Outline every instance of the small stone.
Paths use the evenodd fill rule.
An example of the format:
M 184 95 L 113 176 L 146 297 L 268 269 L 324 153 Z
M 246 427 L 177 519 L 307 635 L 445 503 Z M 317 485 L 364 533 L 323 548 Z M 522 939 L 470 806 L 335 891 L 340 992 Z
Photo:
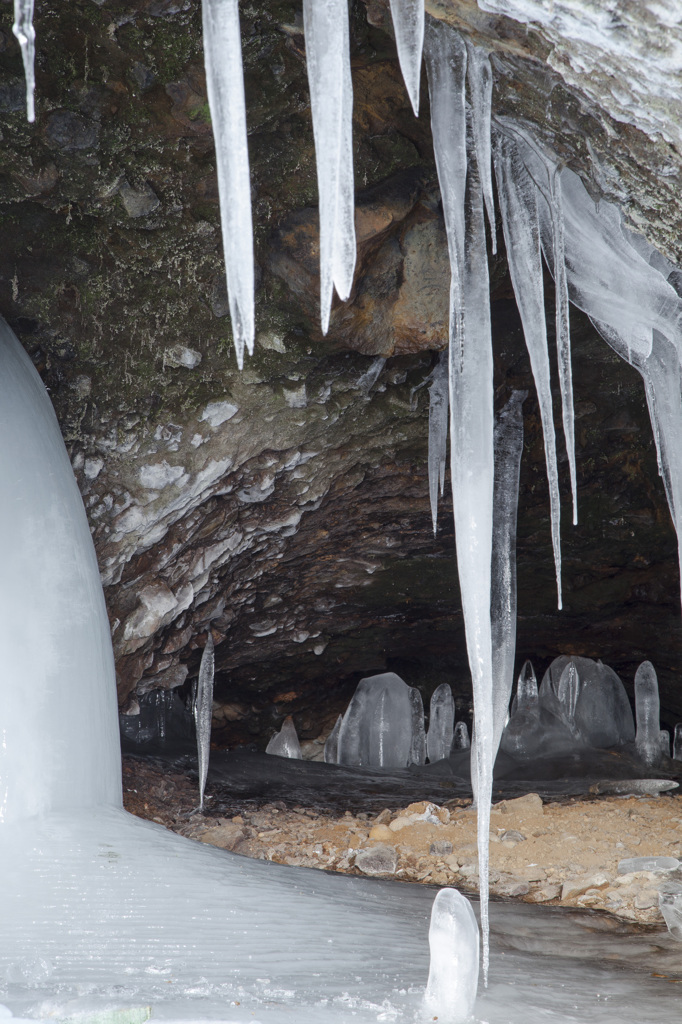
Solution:
M 189 369 L 193 369 L 200 364 L 202 357 L 201 353 L 182 344 L 178 344 L 164 351 L 164 361 L 165 365 L 178 368 L 183 367 Z
M 375 820 L 375 824 L 387 824 L 391 821 L 392 817 L 392 812 L 388 808 L 384 808 L 376 817 Z
M 355 858 L 355 866 L 366 875 L 390 875 L 395 874 L 398 860 L 397 853 L 394 847 L 389 845 L 379 845 L 374 847 L 358 851 Z
M 517 897 L 527 895 L 529 892 L 529 884 L 526 882 L 513 879 L 513 880 L 505 882 L 498 886 L 497 889 L 498 894 L 511 897 Z
M 137 190 L 133 189 L 128 182 L 124 180 L 119 187 L 119 194 L 126 213 L 131 218 L 135 219 L 148 215 L 159 207 L 160 201 L 149 184 L 145 182 L 143 186 Z
M 430 854 L 436 856 L 445 856 L 453 853 L 453 849 L 452 843 L 446 840 L 438 840 L 430 844 Z
M 513 843 L 515 844 L 526 840 L 526 836 L 516 830 L 510 829 L 512 830 L 507 830 L 500 835 L 500 840 L 505 843 Z
M 470 862 L 460 866 L 459 873 L 464 877 L 468 879 L 478 878 L 479 872 L 479 867 L 477 862 Z
M 98 137 L 98 127 L 95 122 L 88 120 L 76 112 L 63 110 L 55 112 L 48 118 L 45 131 L 48 140 L 59 149 L 66 151 L 75 151 L 91 149 L 96 146 Z
M 512 814 L 521 818 L 543 815 L 544 811 L 542 800 L 538 794 L 531 793 L 521 797 L 509 800 L 505 800 L 494 806 L 493 810 L 501 813 Z
M 216 846 L 227 850 L 233 850 L 239 842 L 245 838 L 244 830 L 241 825 L 233 821 L 233 822 L 207 830 L 200 838 L 200 842 Z
M 634 903 L 635 908 L 639 910 L 646 910 L 654 907 L 658 907 L 658 895 L 657 891 L 650 889 L 644 889 L 635 896 Z
M 399 831 L 407 827 L 413 826 L 414 822 L 409 818 L 403 816 L 399 816 L 390 823 L 389 828 L 394 833 Z
M 534 891 L 530 896 L 530 898 L 533 902 L 540 903 L 558 899 L 561 893 L 561 886 L 557 884 L 548 884 Z
M 382 842 L 393 842 L 394 838 L 394 834 L 388 826 L 384 824 L 375 824 L 369 832 L 369 840 L 378 840 Z
M 514 868 L 514 872 L 521 878 L 529 882 L 542 881 L 546 879 L 546 872 L 544 868 L 538 865 L 524 865 Z
M 586 893 L 588 889 L 602 889 L 607 887 L 611 883 L 611 879 L 608 875 L 601 873 L 591 875 L 585 875 L 572 878 L 563 883 L 561 891 L 561 899 L 564 900 L 576 897 Z

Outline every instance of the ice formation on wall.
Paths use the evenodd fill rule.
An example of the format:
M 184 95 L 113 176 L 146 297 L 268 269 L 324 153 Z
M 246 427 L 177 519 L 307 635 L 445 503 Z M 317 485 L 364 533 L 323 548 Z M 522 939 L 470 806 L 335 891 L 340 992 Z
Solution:
M 194 714 L 196 729 L 200 801 L 199 807 L 203 810 L 205 785 L 206 781 L 209 761 L 214 681 L 214 668 L 215 664 L 214 645 L 212 634 L 209 628 L 206 642 L 200 664 L 194 707 Z
M 207 90 L 215 143 L 223 244 L 232 329 L 238 364 L 242 368 L 244 347 L 252 354 L 254 341 L 254 272 L 251 198 L 238 0 L 202 0 L 203 37 Z
M 356 258 L 354 186 L 352 143 L 352 115 L 353 97 L 350 67 L 348 11 L 347 0 L 303 0 L 303 13 L 317 169 L 320 224 L 320 313 L 323 333 L 327 333 L 334 288 L 342 301 L 347 299 L 351 290 Z
M 35 59 L 35 32 L 33 24 L 34 0 L 14 0 L 14 23 L 12 27 L 13 34 L 19 42 L 23 62 L 26 86 L 26 102 L 27 120 L 32 123 L 35 119 L 34 99 L 35 87 L 34 63 Z
M 424 35 L 424 0 L 389 0 L 396 41 L 396 45 L 401 68 L 406 87 L 415 115 L 418 116 L 422 54 Z
M 430 962 L 429 974 L 425 998 L 425 1007 L 431 1019 L 437 1019 L 445 1024 L 456 1024 L 467 1020 L 471 1017 L 476 996 L 479 968 L 479 933 L 477 923 L 470 902 L 455 889 L 445 888 L 438 892 L 433 905 L 429 932 Z
M 266 753 L 268 754 L 295 759 L 302 759 L 302 754 L 298 737 L 294 722 L 292 716 L 287 716 L 284 721 L 280 731 L 271 738 L 266 748 Z

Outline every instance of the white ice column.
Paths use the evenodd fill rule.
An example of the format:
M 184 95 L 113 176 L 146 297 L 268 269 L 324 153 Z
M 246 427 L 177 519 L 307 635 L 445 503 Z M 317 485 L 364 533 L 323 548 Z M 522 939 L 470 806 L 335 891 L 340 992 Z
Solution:
M 238 365 L 242 369 L 244 347 L 252 354 L 254 342 L 254 273 L 251 198 L 238 0 L 202 0 L 203 38 L 208 97 L 215 144 L 224 255 L 231 320 Z
M 0 676 L 0 824 L 56 809 L 121 804 L 121 782 L 114 665 L 109 628 L 97 561 L 83 504 L 49 397 L 32 363 L 5 322 L 0 320 L 0 535 L 2 582 L 0 589 L 0 649 L 3 661 Z
M 476 997 L 479 968 L 479 934 L 477 922 L 469 901 L 455 889 L 446 888 L 439 891 L 434 901 L 429 932 L 430 960 L 429 976 L 425 996 L 425 1007 L 430 1019 L 437 1020 L 444 1024 L 455 1024 L 468 1020 L 472 1014 Z

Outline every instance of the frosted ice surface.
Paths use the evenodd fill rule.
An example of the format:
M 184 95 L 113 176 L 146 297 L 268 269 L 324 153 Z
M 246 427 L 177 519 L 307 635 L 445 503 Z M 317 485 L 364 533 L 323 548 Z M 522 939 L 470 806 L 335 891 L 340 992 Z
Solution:
M 280 731 L 271 738 L 266 748 L 266 754 L 295 759 L 302 759 L 302 755 L 299 740 L 293 720 L 292 716 L 287 716 L 284 721 Z
M 449 684 L 443 683 L 438 686 L 432 694 L 430 704 L 429 727 L 426 738 L 426 748 L 429 762 L 433 763 L 448 757 L 452 746 L 455 715 L 455 704 Z
M 30 123 L 35 120 L 34 98 L 35 88 L 35 74 L 34 70 L 35 50 L 35 32 L 33 24 L 34 0 L 14 0 L 14 22 L 12 30 L 20 46 L 24 68 L 26 88 L 26 99 L 27 119 Z
M 660 758 L 660 704 L 657 677 L 654 668 L 650 661 L 645 661 L 638 667 L 635 677 L 636 731 L 635 743 L 638 754 L 646 764 L 655 764 Z
M 452 746 L 452 750 L 456 750 L 469 749 L 471 745 L 468 729 L 466 723 L 462 721 L 458 721 L 455 723 Z
M 659 871 L 668 872 L 677 870 L 680 866 L 680 861 L 674 857 L 659 856 L 657 857 L 637 857 L 624 859 L 618 862 L 618 874 L 625 874 L 642 871 L 653 872 Z
M 0 675 L 0 828 L 14 820 L 68 807 L 121 804 L 120 749 L 113 654 L 98 565 L 83 504 L 49 397 L 32 363 L 6 323 L 0 319 L 0 477 L 7 483 L 0 492 L 0 561 L 3 567 L 0 591 L 0 649 L 3 653 L 3 669 Z M 30 680 L 32 685 L 15 685 L 19 679 Z
M 673 743 L 673 759 L 682 761 L 682 723 L 677 723 L 675 727 Z
M 383 767 L 406 767 L 410 762 L 413 739 L 412 727 L 413 711 L 408 685 L 396 674 L 388 672 L 361 679 L 340 725 L 338 744 L 338 763 L 357 766 L 368 765 Z
M 252 354 L 254 341 L 254 272 L 251 200 L 238 0 L 202 0 L 202 8 L 204 56 L 208 98 L 215 144 L 223 244 L 231 321 L 238 366 L 242 368 L 244 347 Z
M 507 403 L 496 418 L 494 438 L 495 450 L 495 467 L 491 591 L 491 621 L 492 627 L 494 724 L 493 759 L 496 754 L 507 717 L 513 681 L 516 640 L 517 605 L 516 538 L 521 455 L 523 448 L 523 403 L 527 395 L 527 391 L 513 391 Z
M 415 115 L 418 116 L 422 53 L 424 37 L 424 0 L 390 0 L 390 5 L 396 41 L 397 50 L 404 81 Z
M 491 238 L 493 255 L 497 252 L 496 241 L 496 229 L 492 182 L 491 139 L 492 73 L 489 56 L 486 50 L 473 44 L 467 36 L 466 43 L 468 59 L 467 64 L 467 75 L 472 113 L 472 125 L 477 162 L 484 198 Z
M 550 496 L 551 526 L 557 583 L 558 607 L 562 608 L 561 585 L 560 510 L 559 487 L 547 336 L 544 309 L 544 292 L 536 186 L 527 171 L 515 142 L 499 133 L 494 144 L 494 159 L 508 264 L 523 328 L 541 413 Z
M 434 535 L 437 529 L 438 497 L 443 495 L 446 463 L 449 401 L 448 364 L 448 351 L 440 352 L 433 373 L 433 380 L 429 390 L 430 403 L 429 408 L 428 469 L 429 481 L 429 493 Z
M 200 801 L 200 808 L 203 808 L 205 786 L 209 762 L 214 680 L 214 668 L 215 662 L 213 637 L 209 628 L 200 666 L 194 710 L 197 743 Z
M 347 0 L 303 0 L 303 11 L 308 79 L 310 89 L 318 184 L 320 225 L 320 307 L 322 331 L 327 334 L 334 287 L 343 302 L 351 292 L 356 256 L 352 138 L 352 114 L 353 98 L 350 65 L 348 9 Z
M 670 734 L 668 730 L 660 730 L 659 735 L 659 743 L 661 754 L 670 759 L 671 753 Z
M 424 1001 L 428 1015 L 444 1024 L 455 1024 L 466 1020 L 472 1015 L 477 991 L 479 968 L 479 930 L 472 908 L 468 900 L 455 889 L 446 888 L 439 891 L 434 901 L 429 932 L 430 962 L 428 981 Z
M 412 737 L 410 759 L 411 764 L 423 765 L 426 760 L 426 742 L 423 701 L 420 691 L 414 687 L 410 687 L 408 692 L 412 715 Z
M 339 715 L 332 730 L 325 741 L 324 750 L 324 762 L 338 764 L 338 738 L 343 716 Z

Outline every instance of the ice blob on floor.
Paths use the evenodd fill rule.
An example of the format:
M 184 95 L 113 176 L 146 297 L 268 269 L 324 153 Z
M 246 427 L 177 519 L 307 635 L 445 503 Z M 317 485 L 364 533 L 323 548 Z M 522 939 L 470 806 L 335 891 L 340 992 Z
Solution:
M 478 983 L 479 965 L 479 929 L 472 907 L 468 900 L 453 888 L 440 889 L 434 901 L 429 932 L 430 962 L 429 976 L 424 1001 L 425 1008 L 431 1019 L 437 1019 L 443 1024 L 457 1024 L 468 1019 L 473 1012 Z

